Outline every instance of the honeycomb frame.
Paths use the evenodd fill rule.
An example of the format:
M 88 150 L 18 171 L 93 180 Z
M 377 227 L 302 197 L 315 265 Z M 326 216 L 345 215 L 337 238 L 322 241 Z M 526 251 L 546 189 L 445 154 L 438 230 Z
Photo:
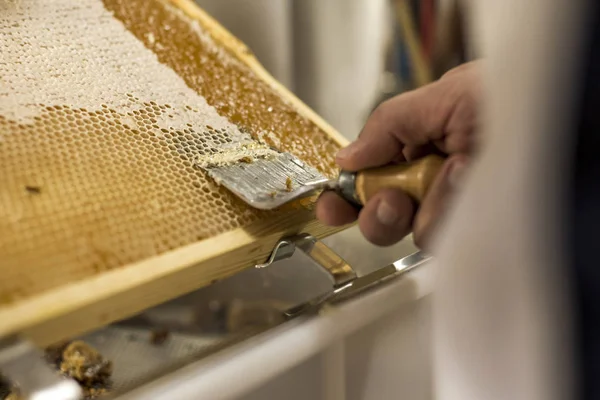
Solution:
M 322 238 L 341 229 L 324 227 L 316 221 L 310 207 L 282 211 L 258 221 L 191 243 L 171 249 L 154 256 L 143 258 L 115 269 L 100 270 L 98 274 L 74 281 L 66 281 L 64 285 L 0 306 L 0 319 L 11 322 L 0 325 L 0 337 L 20 331 L 39 345 L 45 345 L 131 315 L 144 309 L 224 278 L 265 259 L 282 236 L 302 231 Z M 346 140 L 309 108 L 273 78 L 257 61 L 247 47 L 190 0 L 166 0 L 202 26 L 220 46 L 231 53 L 240 61 L 249 67 L 258 78 L 269 85 L 281 98 L 292 105 L 297 113 L 313 123 L 337 145 L 342 146 L 346 144 Z M 36 196 L 38 187 L 27 188 L 27 195 Z

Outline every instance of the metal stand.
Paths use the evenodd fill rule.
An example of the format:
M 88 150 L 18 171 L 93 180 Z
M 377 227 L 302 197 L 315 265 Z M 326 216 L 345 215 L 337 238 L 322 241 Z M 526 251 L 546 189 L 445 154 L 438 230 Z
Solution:
M 359 277 L 348 263 L 333 250 L 312 236 L 304 234 L 283 239 L 277 243 L 267 262 L 256 266 L 257 268 L 274 267 L 279 262 L 285 262 L 296 256 L 305 256 L 325 271 L 331 278 L 333 287 L 325 293 L 307 302 L 286 310 L 282 319 L 280 313 L 277 324 L 295 317 L 319 313 L 325 306 L 336 305 L 348 299 L 353 299 L 369 290 L 377 288 L 399 276 L 429 261 L 430 257 L 420 252 L 411 255 L 369 274 Z M 61 377 L 45 360 L 41 351 L 29 342 L 18 337 L 0 339 L 0 372 L 17 387 L 23 398 L 41 400 L 75 400 L 81 397 L 81 389 L 75 381 Z M 192 343 L 198 346 L 192 350 L 198 354 L 209 351 L 200 347 L 206 346 L 206 339 L 197 340 L 195 326 L 188 329 L 185 325 L 178 325 L 171 339 L 171 348 L 173 352 L 182 351 L 183 356 L 175 362 L 171 359 L 172 367 L 188 364 L 191 350 L 180 350 Z M 165 363 L 165 347 L 151 346 L 147 338 L 135 345 L 135 351 L 139 353 L 149 346 L 161 363 Z M 331 376 L 336 385 L 327 388 L 327 395 L 334 399 L 343 395 L 340 376 Z M 340 363 L 343 359 L 343 354 L 334 352 L 329 354 L 326 363 Z M 134 370 L 130 376 L 128 372 L 123 381 L 128 383 L 133 379 L 147 379 L 136 375 Z M 119 341 L 125 337 L 122 328 L 114 340 Z M 178 331 L 181 335 L 175 343 L 174 338 Z M 102 336 L 102 341 L 106 349 L 106 336 Z M 226 346 L 224 342 L 215 346 Z M 140 358 L 146 362 L 150 358 Z M 124 368 L 129 371 L 136 368 Z M 148 329 L 147 336 L 152 333 Z M 118 353 L 113 353 L 112 358 Z
M 357 275 L 352 268 L 344 259 L 323 243 L 311 235 L 303 234 L 281 240 L 275 247 L 273 252 L 266 263 L 256 265 L 255 268 L 264 268 L 269 266 L 276 262 L 291 258 L 294 254 L 296 250 L 299 250 L 310 258 L 316 264 L 325 270 L 333 279 L 335 288 L 341 287 L 356 279 Z
M 29 342 L 15 337 L 9 337 L 0 340 L 0 369 L 5 377 L 9 379 L 11 383 L 18 387 L 22 399 L 41 400 L 79 400 L 82 395 L 82 390 L 76 382 L 62 377 L 48 365 L 41 351 Z
M 276 263 L 291 258 L 297 249 L 306 255 L 317 265 L 325 270 L 333 279 L 333 290 L 308 302 L 292 308 L 285 312 L 286 317 L 291 318 L 307 312 L 318 312 L 324 305 L 334 303 L 363 292 L 377 285 L 409 271 L 431 260 L 431 257 L 421 252 L 415 253 L 383 268 L 361 277 L 358 277 L 350 265 L 333 250 L 312 236 L 306 234 L 302 234 L 281 240 L 276 246 L 266 263 L 256 265 L 255 268 L 266 268 Z

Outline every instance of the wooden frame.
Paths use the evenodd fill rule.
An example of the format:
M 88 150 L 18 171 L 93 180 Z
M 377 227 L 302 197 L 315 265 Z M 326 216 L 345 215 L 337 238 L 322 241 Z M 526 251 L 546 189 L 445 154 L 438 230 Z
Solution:
M 148 308 L 225 278 L 266 259 L 279 239 L 288 235 L 304 232 L 321 238 L 343 229 L 326 227 L 316 221 L 313 213 L 307 210 L 289 212 L 277 221 L 264 221 L 244 228 L 240 228 L 100 275 L 54 289 L 12 305 L 0 308 L 0 337 L 18 333 L 40 346 L 46 346 L 135 314 Z M 247 47 L 211 17 L 190 0 L 168 0 L 185 12 L 188 16 L 199 21 L 218 41 L 252 69 L 259 77 L 273 87 L 282 97 L 295 106 L 299 113 L 308 118 L 340 145 L 345 145 L 347 140 L 270 75 L 250 52 Z

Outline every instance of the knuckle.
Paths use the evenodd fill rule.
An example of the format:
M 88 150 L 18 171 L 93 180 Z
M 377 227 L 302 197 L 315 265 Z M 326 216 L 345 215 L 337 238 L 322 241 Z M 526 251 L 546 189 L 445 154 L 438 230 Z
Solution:
M 423 249 L 423 241 L 421 236 L 418 232 L 414 232 L 413 230 L 413 242 L 417 248 L 418 247 L 419 249 Z
M 412 235 L 414 244 L 419 248 L 423 250 L 427 249 L 429 244 L 430 222 L 428 218 L 424 218 L 423 214 L 419 214 L 415 219 L 412 229 Z
M 477 66 L 479 63 L 478 59 L 470 62 L 464 63 L 451 69 L 447 71 L 443 74 L 442 75 L 440 79 L 442 79 L 462 73 L 467 73 L 477 69 Z
M 413 233 L 413 241 L 416 247 L 420 249 L 425 249 L 427 246 L 427 241 L 425 237 L 425 236 L 421 230 L 414 230 Z
M 388 99 L 379 104 L 373 111 L 371 115 L 371 119 L 372 119 L 376 122 L 380 122 L 385 121 L 388 117 L 393 107 L 393 103 L 391 102 L 395 99 Z

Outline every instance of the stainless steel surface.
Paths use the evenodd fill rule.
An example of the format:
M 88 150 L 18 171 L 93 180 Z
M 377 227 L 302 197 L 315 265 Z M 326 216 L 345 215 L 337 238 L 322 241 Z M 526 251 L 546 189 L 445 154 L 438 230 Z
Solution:
M 293 316 L 285 311 L 296 304 L 270 297 L 265 293 L 265 298 L 261 300 L 245 300 L 233 298 L 228 301 L 202 303 L 192 295 L 161 305 L 131 319 L 109 326 L 85 336 L 80 339 L 94 347 L 106 358 L 112 361 L 114 368 L 111 392 L 114 396 L 118 396 L 216 352 L 286 322 Z M 327 273 L 335 288 L 356 278 L 356 274 L 345 261 L 328 247 L 310 235 L 300 235 L 280 241 L 266 266 L 276 268 L 299 258 L 317 265 Z M 261 272 L 259 268 L 250 271 Z M 332 291 L 330 282 L 328 292 Z
M 314 262 L 330 274 L 334 283 L 334 288 L 338 288 L 345 285 L 354 280 L 357 276 L 354 270 L 345 260 L 329 247 L 312 236 L 306 235 L 302 235 L 295 238 L 294 242 L 298 249 L 299 249 Z
M 266 210 L 276 208 L 290 201 L 311 195 L 317 190 L 333 187 L 337 181 L 331 181 L 322 175 L 315 169 L 288 153 L 279 153 L 273 157 L 255 159 L 250 162 L 238 162 L 230 165 L 213 167 L 207 167 L 206 170 L 211 177 L 254 208 Z
M 268 262 L 230 279 L 233 283 L 239 280 L 241 286 L 234 286 L 229 298 L 223 295 L 227 290 L 227 281 L 219 282 L 211 292 L 212 287 L 204 288 L 205 295 L 197 293 L 147 311 L 140 317 L 126 321 L 116 326 L 111 326 L 82 338 L 114 362 L 114 392 L 117 397 L 173 374 L 187 365 L 201 363 L 209 356 L 278 327 L 290 323 L 294 324 L 298 317 L 314 315 L 330 304 L 339 304 L 352 299 L 384 284 L 392 282 L 403 274 L 427 262 L 430 258 L 422 253 L 416 253 L 381 268 L 364 269 L 364 274 L 357 278 L 352 275 L 339 274 L 337 280 L 330 274 L 316 273 L 327 270 L 310 258 L 310 252 L 314 250 L 315 239 L 305 234 L 281 241 Z M 244 317 L 237 325 L 231 322 L 251 312 L 256 313 L 258 307 L 264 317 L 262 323 L 245 325 Z M 152 345 L 152 332 L 165 329 L 171 333 L 163 345 Z M 295 301 L 285 296 L 290 286 L 305 288 L 308 298 L 296 297 Z M 258 284 L 264 277 L 254 280 L 252 276 L 261 276 L 268 273 L 283 278 L 272 281 L 266 286 Z M 330 282 L 315 292 L 307 291 L 311 287 L 318 286 L 323 279 Z M 241 293 L 242 286 L 247 291 L 253 286 L 257 296 Z M 313 272 L 307 275 L 293 275 L 294 270 L 307 271 L 311 268 Z M 405 244 L 402 251 L 412 251 L 413 247 Z M 355 249 L 360 246 L 346 238 Z M 378 262 L 378 258 L 371 256 L 371 262 Z M 332 260 L 344 260 L 339 255 Z M 271 318 L 275 312 L 280 318 Z
M 352 204 L 358 207 L 361 207 L 361 202 L 357 195 L 356 190 L 356 173 L 347 171 L 341 171 L 337 182 L 338 186 L 337 189 L 341 196 L 343 197 Z
M 390 279 L 378 290 L 357 292 L 345 298 L 343 304 L 336 304 L 331 311 L 328 306 L 319 316 L 302 314 L 297 318 L 266 330 L 261 334 L 230 347 L 212 356 L 190 364 L 172 373 L 168 374 L 124 395 L 123 399 L 194 399 L 199 398 L 222 399 L 243 399 L 251 391 L 274 379 L 279 382 L 279 376 L 348 336 L 408 303 L 415 301 L 425 294 L 429 272 L 425 269 L 413 271 L 415 261 L 415 266 L 423 265 L 427 258 L 422 255 L 399 262 L 392 270 L 387 270 L 396 278 L 403 277 L 406 272 L 410 271 L 411 277 L 399 279 Z M 250 398 L 286 398 L 281 395 L 275 396 L 253 396 Z M 307 384 L 318 384 L 318 379 Z M 303 396 L 288 396 L 296 399 Z M 253 269 L 254 272 L 265 271 Z M 407 372 L 403 370 L 401 375 Z M 359 294 L 361 299 L 356 298 Z
M 424 263 L 429 258 L 419 253 L 357 278 L 343 274 L 338 275 L 338 284 L 332 286 L 333 276 L 329 276 L 329 290 L 300 304 L 277 300 L 266 287 L 256 287 L 257 292 L 263 292 L 264 302 L 234 299 L 203 303 L 200 297 L 192 295 L 148 311 L 141 316 L 104 329 L 87 336 L 82 339 L 95 347 L 106 357 L 112 360 L 114 365 L 114 393 L 117 397 L 176 372 L 185 366 L 197 362 L 221 350 L 235 345 L 301 316 L 315 314 L 328 304 L 336 304 L 351 299 Z M 248 274 L 261 274 L 268 271 L 276 272 L 292 263 L 301 268 L 315 263 L 303 250 L 314 251 L 314 240 L 309 236 L 300 236 L 282 241 L 279 248 L 285 257 L 277 257 L 275 250 L 270 268 L 264 268 L 248 270 Z M 248 321 L 240 320 L 241 325 L 232 330 L 231 319 L 237 319 L 248 313 L 257 311 L 256 304 L 264 317 L 262 323 L 243 325 Z M 166 330 L 170 332 L 168 339 L 161 345 L 152 344 L 153 331 Z M 302 282 L 290 282 L 302 286 Z M 273 313 L 281 318 L 272 318 Z M 252 280 L 243 279 L 246 284 Z
M 266 268 L 270 266 L 275 262 L 290 258 L 294 253 L 296 249 L 294 242 L 290 239 L 285 239 L 278 242 L 275 247 L 268 259 L 265 263 L 258 264 L 254 267 L 258 269 Z
M 290 318 L 298 316 L 303 314 L 319 312 L 323 306 L 339 303 L 350 298 L 355 297 L 383 284 L 401 275 L 430 261 L 433 258 L 420 251 L 387 266 L 352 280 L 345 284 L 337 287 L 332 291 L 286 311 L 286 315 Z
M 113 366 L 109 396 L 104 398 L 116 398 L 128 392 L 173 372 L 191 363 L 195 362 L 243 340 L 262 332 L 265 328 L 253 327 L 233 333 L 220 333 L 202 332 L 199 326 L 194 323 L 189 324 L 183 321 L 166 329 L 164 325 L 148 320 L 144 323 L 134 319 L 100 329 L 87 335 L 77 338 L 97 349 L 104 357 L 112 362 Z M 196 304 L 188 304 L 184 307 L 189 311 L 194 311 Z M 158 341 L 156 335 L 163 335 L 162 340 Z M 63 399 L 62 397 L 51 397 L 52 400 Z
M 385 261 L 373 255 L 365 265 L 337 243 L 346 256 L 362 267 L 363 276 L 358 278 L 343 258 L 327 246 L 306 234 L 281 241 L 270 260 L 270 268 L 254 268 L 204 289 L 149 310 L 138 316 L 104 328 L 79 338 L 94 347 L 106 358 L 112 361 L 114 368 L 111 397 L 120 397 L 181 370 L 186 366 L 202 362 L 209 356 L 273 329 L 296 317 L 319 311 L 328 304 L 336 304 L 355 297 L 370 288 L 376 287 L 425 260 L 421 255 L 404 259 L 382 269 L 371 264 Z M 366 244 L 360 245 L 351 240 L 350 230 L 343 233 L 343 242 L 353 249 L 365 251 Z M 405 244 L 389 254 L 411 251 Z M 156 337 L 168 332 L 166 339 L 157 341 Z M 292 294 L 290 288 L 296 290 L 297 294 Z
M 328 273 L 332 277 L 335 288 L 343 286 L 356 278 L 356 273 L 348 263 L 333 250 L 312 236 L 308 235 L 299 235 L 281 240 L 276 246 L 273 252 L 266 263 L 256 265 L 256 268 L 264 268 L 269 266 L 276 262 L 289 258 L 294 255 L 296 248 L 300 251 Z
M 16 337 L 10 337 L 0 341 L 0 369 L 5 377 L 14 385 L 18 386 L 21 395 L 24 399 L 39 400 L 76 400 L 80 398 L 83 392 L 76 382 L 62 377 L 53 369 L 46 362 L 41 351 L 30 343 Z
M 209 167 L 205 168 L 210 176 L 248 204 L 257 209 L 268 210 L 274 209 L 292 201 L 309 196 L 320 190 L 335 190 L 348 201 L 358 207 L 362 206 L 355 192 L 356 173 L 344 171 L 335 179 L 329 179 L 320 174 L 317 170 L 307 165 L 289 153 L 279 153 L 273 158 L 269 157 L 256 159 L 251 162 L 237 162 L 230 165 Z
M 99 350 L 104 357 L 112 361 L 114 368 L 112 378 L 113 384 L 110 392 L 118 395 L 160 376 L 199 358 L 213 351 L 225 342 L 225 338 L 215 335 L 204 335 L 182 332 L 170 331 L 164 343 L 156 344 L 153 339 L 157 328 L 153 326 L 134 326 L 119 325 L 107 327 L 83 337 L 82 340 Z

